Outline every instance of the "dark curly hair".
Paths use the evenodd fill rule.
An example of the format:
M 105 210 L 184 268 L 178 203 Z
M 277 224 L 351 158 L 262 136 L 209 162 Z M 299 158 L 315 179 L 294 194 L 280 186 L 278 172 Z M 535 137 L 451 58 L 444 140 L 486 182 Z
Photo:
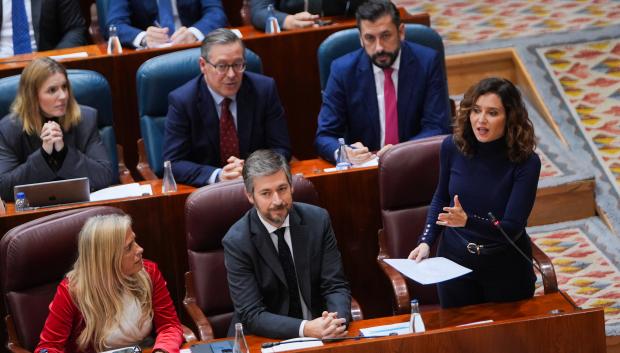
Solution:
M 503 138 L 508 150 L 507 157 L 512 162 L 519 163 L 525 161 L 533 152 L 536 146 L 533 124 L 530 120 L 520 93 L 513 83 L 506 79 L 491 77 L 482 80 L 473 86 L 466 92 L 462 101 L 454 123 L 453 139 L 456 146 L 465 156 L 472 156 L 476 151 L 477 141 L 470 122 L 470 115 L 472 108 L 479 97 L 489 93 L 496 94 L 500 99 L 504 108 L 506 120 L 505 131 Z

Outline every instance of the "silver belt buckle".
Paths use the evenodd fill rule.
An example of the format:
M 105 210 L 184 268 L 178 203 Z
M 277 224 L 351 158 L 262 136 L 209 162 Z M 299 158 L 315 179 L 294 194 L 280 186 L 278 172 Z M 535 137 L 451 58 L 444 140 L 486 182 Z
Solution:
M 483 245 L 479 245 L 469 242 L 466 247 L 468 252 L 469 252 L 472 254 L 480 255 L 480 249 L 482 246 Z

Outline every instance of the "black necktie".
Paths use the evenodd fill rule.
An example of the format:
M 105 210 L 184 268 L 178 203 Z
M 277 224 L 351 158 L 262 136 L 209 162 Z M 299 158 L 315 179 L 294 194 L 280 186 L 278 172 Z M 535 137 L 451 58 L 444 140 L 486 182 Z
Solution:
M 298 286 L 293 259 L 289 248 L 285 241 L 284 237 L 286 226 L 278 229 L 274 232 L 278 238 L 278 247 L 279 259 L 285 274 L 289 295 L 289 311 L 288 316 L 303 319 L 300 296 L 299 295 Z

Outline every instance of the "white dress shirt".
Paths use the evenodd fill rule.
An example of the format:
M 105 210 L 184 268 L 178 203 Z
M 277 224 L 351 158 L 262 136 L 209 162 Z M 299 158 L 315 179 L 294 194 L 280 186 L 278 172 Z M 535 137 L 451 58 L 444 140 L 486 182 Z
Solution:
M 173 13 L 175 28 L 177 29 L 183 26 L 180 19 L 178 12 L 177 5 L 177 0 L 171 0 L 171 2 Z M 189 27 L 188 29 L 196 38 L 198 42 L 202 42 L 205 36 L 200 30 L 194 27 Z M 132 43 L 134 47 L 139 48 L 143 38 L 146 36 L 146 31 L 142 31 L 135 37 Z M 175 32 L 169 32 L 168 35 L 171 36 Z
M 12 10 L 12 0 L 2 0 L 2 25 L 0 31 L 0 58 L 8 57 L 14 55 L 13 45 Z M 32 17 L 31 0 L 24 0 L 24 2 L 29 28 L 29 34 L 31 42 L 31 46 L 34 53 L 37 49 L 32 21 Z
M 312 315 L 305 302 L 300 290 L 299 285 L 299 278 L 297 278 L 298 286 L 298 291 L 300 299 L 303 317 L 304 319 L 301 324 L 299 328 L 299 337 L 304 337 L 303 333 L 305 325 L 308 320 L 312 320 Z M 267 230 L 277 252 L 278 250 L 278 236 L 274 233 L 278 228 L 267 222 L 257 210 L 258 215 L 260 220 Z M 293 262 L 295 262 L 295 256 L 294 256 L 290 232 L 289 220 L 289 216 L 288 214 L 283 223 L 279 228 L 286 227 L 284 237 L 285 242 L 286 242 L 289 249 L 293 258 Z
M 373 64 L 373 70 L 375 81 L 377 96 L 378 105 L 379 111 L 380 133 L 380 148 L 384 147 L 385 143 L 385 121 L 386 115 L 385 110 L 384 87 L 385 77 L 383 69 Z M 400 63 L 400 59 L 402 50 L 400 50 L 394 62 L 391 67 L 393 68 L 392 76 L 392 80 L 394 84 L 396 97 L 398 97 L 398 75 Z

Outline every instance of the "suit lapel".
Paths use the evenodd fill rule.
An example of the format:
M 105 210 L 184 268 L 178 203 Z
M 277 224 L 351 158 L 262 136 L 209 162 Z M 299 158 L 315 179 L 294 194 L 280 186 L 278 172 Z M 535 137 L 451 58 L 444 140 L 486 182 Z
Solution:
M 357 77 L 358 87 L 362 87 L 363 100 L 366 102 L 366 113 L 356 117 L 350 117 L 353 119 L 359 119 L 363 117 L 369 120 L 365 125 L 371 127 L 372 138 L 373 139 L 366 144 L 369 149 L 378 149 L 380 142 L 380 131 L 379 112 L 375 80 L 370 59 L 366 53 L 362 49 L 361 57 L 358 62 Z M 351 144 L 357 141 L 350 141 Z
M 242 84 L 236 98 L 237 102 L 237 132 L 239 143 L 239 149 L 240 155 L 238 157 L 243 159 L 249 155 L 252 128 L 254 117 L 254 112 L 256 105 L 256 95 L 251 93 L 251 83 L 246 74 L 243 74 Z
M 32 0 L 31 3 L 31 12 L 33 29 L 35 37 L 35 41 L 37 44 L 37 46 L 40 46 L 40 22 L 42 3 L 43 0 Z M 49 17 L 52 14 L 48 14 Z
M 281 265 L 278 256 L 277 252 L 266 229 L 258 217 L 257 211 L 254 207 L 250 212 L 250 224 L 251 240 L 258 251 L 258 252 L 263 259 L 272 270 L 280 281 L 286 285 L 286 279 Z
M 410 135 L 405 131 L 407 127 L 407 122 L 413 114 L 410 110 L 414 100 L 412 96 L 414 89 L 414 82 L 417 78 L 413 69 L 415 62 L 411 49 L 406 42 L 402 42 L 401 47 L 401 56 L 398 74 L 398 87 L 397 108 L 398 116 L 399 138 L 400 142 L 404 142 L 403 138 Z
M 294 205 L 289 215 L 289 222 L 291 239 L 293 251 L 293 255 L 298 283 L 304 300 L 310 311 L 312 311 L 310 274 L 309 233 L 308 225 L 304 224 L 300 216 L 296 211 Z
M 203 119 L 205 122 L 207 140 L 211 146 L 211 150 L 217 152 L 214 153 L 216 160 L 220 160 L 219 133 L 219 120 L 215 102 L 209 90 L 205 81 L 204 75 L 200 75 L 198 85 L 199 85 L 198 94 L 198 102 L 197 106 L 199 119 Z

